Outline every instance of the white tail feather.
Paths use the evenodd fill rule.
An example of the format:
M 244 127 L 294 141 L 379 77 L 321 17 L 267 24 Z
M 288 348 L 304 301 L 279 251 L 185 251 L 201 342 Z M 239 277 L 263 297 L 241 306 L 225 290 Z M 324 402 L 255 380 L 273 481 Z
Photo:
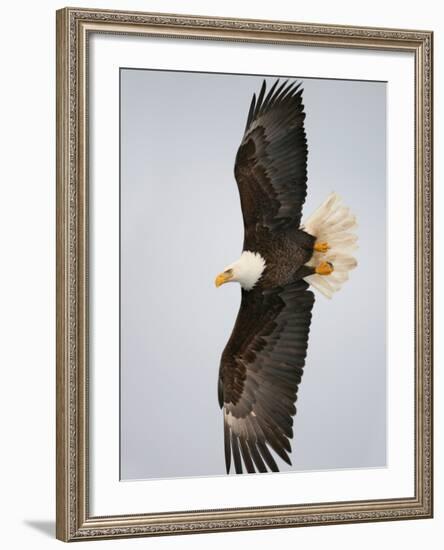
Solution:
M 341 199 L 336 193 L 332 193 L 304 224 L 303 229 L 308 233 L 316 237 L 317 242 L 327 242 L 330 248 L 326 253 L 314 252 L 312 257 L 306 265 L 316 267 L 322 260 L 333 263 L 334 270 L 329 276 L 314 274 L 304 278 L 308 283 L 330 299 L 336 291 L 340 290 L 341 286 L 348 278 L 348 272 L 357 266 L 357 262 L 352 253 L 357 247 L 358 236 L 352 232 L 357 226 L 355 217 L 348 208 L 343 205 Z

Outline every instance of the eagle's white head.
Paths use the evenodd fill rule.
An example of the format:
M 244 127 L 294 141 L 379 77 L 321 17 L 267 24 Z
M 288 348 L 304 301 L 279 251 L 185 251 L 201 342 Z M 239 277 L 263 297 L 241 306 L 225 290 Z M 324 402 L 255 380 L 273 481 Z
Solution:
M 216 277 L 215 282 L 216 288 L 227 282 L 238 282 L 246 291 L 251 290 L 257 283 L 261 277 L 266 266 L 266 263 L 264 259 L 259 253 L 250 251 L 244 251 L 239 259 L 225 268 L 225 270 Z

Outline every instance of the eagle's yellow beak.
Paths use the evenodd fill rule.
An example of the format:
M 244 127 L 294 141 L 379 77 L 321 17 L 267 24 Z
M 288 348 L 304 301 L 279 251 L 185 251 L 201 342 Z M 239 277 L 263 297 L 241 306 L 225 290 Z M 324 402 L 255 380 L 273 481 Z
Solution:
M 215 280 L 215 285 L 217 288 L 229 281 L 233 278 L 233 273 L 231 269 L 230 269 L 218 275 Z

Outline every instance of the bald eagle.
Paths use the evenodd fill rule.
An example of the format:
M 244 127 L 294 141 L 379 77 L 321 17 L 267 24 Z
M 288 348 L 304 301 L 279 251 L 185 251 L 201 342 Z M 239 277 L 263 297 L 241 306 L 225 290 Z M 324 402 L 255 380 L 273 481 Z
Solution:
M 237 152 L 234 171 L 239 191 L 244 224 L 243 251 L 239 259 L 225 268 L 215 279 L 216 288 L 227 282 L 238 282 L 241 286 L 241 304 L 232 333 L 221 357 L 218 384 L 219 405 L 223 410 L 226 470 L 229 474 L 232 457 L 236 473 L 242 473 L 244 467 L 248 473 L 279 471 L 273 452 L 285 462 L 291 464 L 290 458 L 296 398 L 305 363 L 312 310 L 315 298 L 310 285 L 330 299 L 348 278 L 348 272 L 357 265 L 352 253 L 356 247 L 357 237 L 353 232 L 357 222 L 336 193 L 332 193 L 311 217 L 302 226 L 301 217 L 307 190 L 307 143 L 304 125 L 305 120 L 301 83 L 275 82 L 267 92 L 265 79 L 257 97 L 253 95 L 242 140 Z

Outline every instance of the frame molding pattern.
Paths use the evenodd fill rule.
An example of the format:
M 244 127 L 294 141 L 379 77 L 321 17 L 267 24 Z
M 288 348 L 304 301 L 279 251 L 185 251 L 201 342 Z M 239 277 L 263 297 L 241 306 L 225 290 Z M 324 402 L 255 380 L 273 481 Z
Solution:
M 208 532 L 424 518 L 431 518 L 433 513 L 432 416 L 432 296 L 433 227 L 432 180 L 432 96 L 433 32 L 418 31 L 222 18 L 65 8 L 57 12 L 57 432 L 57 519 L 56 524 L 57 538 L 65 541 L 104 538 Z M 416 188 L 416 297 L 415 498 L 288 506 L 102 517 L 90 517 L 88 511 L 87 330 L 87 177 L 86 46 L 88 33 L 92 31 L 195 39 L 274 43 L 303 44 L 321 47 L 343 47 L 409 51 L 415 54 Z

